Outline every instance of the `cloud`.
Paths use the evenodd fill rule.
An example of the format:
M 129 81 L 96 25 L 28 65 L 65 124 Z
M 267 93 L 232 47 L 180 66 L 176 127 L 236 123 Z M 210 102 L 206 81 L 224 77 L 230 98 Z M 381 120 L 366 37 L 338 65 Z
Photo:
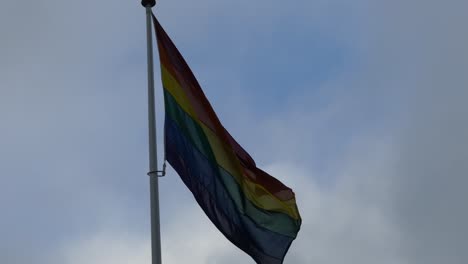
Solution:
M 396 160 L 389 193 L 392 198 L 392 206 L 387 209 L 404 237 L 400 247 L 410 263 L 465 263 L 468 258 L 466 252 L 468 211 L 465 202 L 467 195 L 462 186 L 466 186 L 468 168 L 465 161 L 468 157 L 468 132 L 467 105 L 463 100 L 468 94 L 466 87 L 468 80 L 465 73 L 468 64 L 467 31 L 463 25 L 466 18 L 460 10 L 466 9 L 468 5 L 461 1 L 452 1 L 445 3 L 434 1 L 412 1 L 408 2 L 399 1 L 385 4 L 374 3 L 370 29 L 372 38 L 371 43 L 374 65 L 384 65 L 379 76 L 383 73 L 387 75 L 385 88 L 403 99 L 396 107 L 400 123 L 395 135 L 396 139 L 394 144 Z
M 157 14 L 189 61 L 226 126 L 264 167 L 295 190 L 304 220 L 303 226 L 286 259 L 289 264 L 360 262 L 364 263 L 466 263 L 466 255 L 468 211 L 466 205 L 468 131 L 466 75 L 468 42 L 464 11 L 468 6 L 463 1 L 356 1 L 302 1 L 286 4 L 278 2 L 164 1 L 158 4 Z M 0 11 L 0 34 L 3 40 L 0 52 L 0 167 L 2 183 L 0 187 L 0 261 L 7 263 L 147 263 L 149 258 L 149 224 L 146 162 L 144 16 L 138 1 L 99 2 L 85 1 L 70 3 L 49 0 L 5 4 Z M 164 260 L 168 263 L 248 263 L 252 261 L 219 234 L 195 204 L 190 194 L 172 171 L 161 185 Z
M 303 226 L 286 259 L 286 263 L 303 264 L 318 262 L 336 264 L 352 259 L 361 263 L 405 263 L 404 259 L 399 253 L 400 233 L 387 212 L 388 193 L 381 191 L 388 188 L 390 183 L 387 176 L 391 148 L 386 140 L 370 141 L 368 145 L 359 142 L 360 150 L 353 150 L 339 176 L 340 181 L 333 188 L 324 189 L 312 180 L 314 172 L 307 168 L 303 168 L 293 163 L 278 163 L 265 166 L 266 170 L 275 175 L 283 175 L 282 180 L 295 188 L 303 220 Z M 253 262 L 250 258 L 228 242 L 212 225 L 197 206 L 191 206 L 172 213 L 170 223 L 166 224 L 163 230 L 163 260 L 169 264 L 184 263 L 188 261 L 199 263 L 248 263 Z M 118 263 L 128 263 L 131 259 L 133 263 L 144 263 L 149 261 L 149 245 L 148 236 L 144 234 L 130 238 L 127 233 L 120 230 L 104 230 L 91 235 L 78 243 L 67 244 L 63 252 L 67 259 L 66 263 L 99 263 L 114 260 Z M 368 148 L 379 151 L 380 155 L 368 155 Z
M 69 264 L 87 263 L 91 264 L 106 263 L 126 264 L 129 263 L 148 263 L 150 259 L 150 242 L 133 237 L 131 234 L 120 232 L 103 233 L 95 233 L 93 236 L 79 241 L 75 241 L 61 252 L 62 258 L 62 263 Z

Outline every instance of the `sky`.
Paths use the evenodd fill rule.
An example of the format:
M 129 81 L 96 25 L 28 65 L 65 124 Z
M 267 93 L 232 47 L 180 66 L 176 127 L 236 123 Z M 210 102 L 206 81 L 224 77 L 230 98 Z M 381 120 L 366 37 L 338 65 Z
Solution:
M 387 1 L 301 0 L 290 2 L 279 1 L 159 0 L 154 12 L 188 62 L 225 127 L 250 153 L 260 166 L 293 189 L 303 221 L 302 228 L 285 259 L 286 264 L 339 264 L 351 262 L 365 264 L 463 264 L 468 262 L 468 127 L 468 23 L 466 1 L 402 0 Z M 91 1 L 26 0 L 1 2 L 0 10 L 0 262 L 8 264 L 150 263 L 150 243 L 147 126 L 145 12 L 137 0 Z M 237 264 L 255 262 L 224 238 L 208 220 L 176 173 L 168 166 L 167 176 L 160 180 L 162 247 L 163 263 Z M 161 151 L 163 110 L 159 74 L 156 70 L 158 135 Z

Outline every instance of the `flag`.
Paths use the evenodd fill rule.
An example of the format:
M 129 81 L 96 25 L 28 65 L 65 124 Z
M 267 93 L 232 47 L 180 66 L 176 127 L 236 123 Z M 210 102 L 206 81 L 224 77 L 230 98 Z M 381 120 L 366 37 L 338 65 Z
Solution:
M 301 225 L 301 218 L 296 205 L 295 196 L 292 190 L 273 177 L 257 167 L 255 161 L 234 139 L 222 125 L 189 67 L 154 15 L 153 14 L 160 60 L 165 106 L 165 147 L 166 159 L 179 175 L 213 224 L 235 245 L 248 254 L 259 264 L 281 264 L 292 242 L 296 237 Z

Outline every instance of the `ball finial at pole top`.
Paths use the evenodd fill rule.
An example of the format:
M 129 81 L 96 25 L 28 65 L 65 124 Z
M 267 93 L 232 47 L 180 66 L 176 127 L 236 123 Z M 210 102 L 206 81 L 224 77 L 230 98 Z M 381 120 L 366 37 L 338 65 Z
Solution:
M 155 0 L 142 0 L 141 3 L 144 7 L 151 7 L 155 6 L 156 2 Z

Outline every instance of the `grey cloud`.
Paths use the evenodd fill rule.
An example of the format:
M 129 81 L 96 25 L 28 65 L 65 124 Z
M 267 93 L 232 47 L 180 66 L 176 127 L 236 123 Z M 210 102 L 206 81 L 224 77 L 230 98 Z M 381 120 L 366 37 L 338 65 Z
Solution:
M 271 2 L 167 1 L 160 3 L 160 12 L 170 32 L 185 31 L 173 35 L 181 46 L 202 42 L 202 38 L 219 29 L 212 29 L 207 17 L 217 16 L 237 37 L 267 31 L 291 15 L 301 30 L 327 29 L 333 37 L 351 47 L 359 59 L 353 72 L 325 83 L 319 92 L 303 90 L 285 101 L 285 106 L 263 121 L 252 113 L 253 106 L 236 87 L 242 85 L 228 67 L 219 71 L 219 75 L 232 79 L 233 95 L 231 104 L 244 106 L 240 117 L 224 112 L 227 124 L 261 163 L 271 164 L 270 171 L 296 190 L 305 224 L 285 263 L 342 263 L 352 261 L 363 263 L 466 263 L 467 213 L 466 201 L 467 117 L 466 96 L 467 43 L 464 11 L 467 7 L 464 2 L 412 1 L 383 2 L 360 1 L 351 5 L 342 1 L 319 1 L 299 6 Z M 148 229 L 145 127 L 144 64 L 134 60 L 144 60 L 144 34 L 142 10 L 138 3 L 80 1 L 72 4 L 58 1 L 31 1 L 4 5 L 0 11 L 0 33 L 6 40 L 1 43 L 0 80 L 0 168 L 1 172 L 0 201 L 1 218 L 0 261 L 7 263 L 61 263 L 127 261 L 142 263 L 148 260 Z M 231 262 L 235 259 L 250 260 L 217 233 L 200 210 L 183 214 L 187 208 L 198 209 L 176 175 L 171 173 L 162 190 L 165 257 L 168 263 L 179 263 L 187 258 L 205 263 Z M 251 43 L 246 42 L 232 54 L 243 54 Z M 198 23 L 197 31 L 186 30 L 187 23 Z M 248 23 L 255 26 L 244 30 L 235 23 Z M 119 253 L 103 246 L 109 244 L 119 248 Z M 187 217 L 199 226 L 186 226 Z M 325 165 L 318 169 L 321 162 L 311 162 L 321 157 Z M 209 72 L 211 68 L 200 66 L 201 71 Z M 181 249 L 169 247 L 182 242 Z M 242 65 L 240 56 L 233 64 Z M 244 132 L 246 123 L 251 130 Z M 323 185 L 323 177 L 330 181 Z
M 141 177 L 137 177 L 133 168 L 118 166 L 124 161 L 138 161 L 139 148 L 146 150 L 144 140 L 140 140 L 140 130 L 144 130 L 145 108 L 129 107 L 129 103 L 139 105 L 144 101 L 144 73 L 133 66 L 125 71 L 125 76 L 104 77 L 97 70 L 112 68 L 114 73 L 118 66 L 110 58 L 115 50 L 109 49 L 109 42 L 122 40 L 122 48 L 117 54 L 124 56 L 129 40 L 126 28 L 111 27 L 119 16 L 114 5 L 106 14 L 104 6 L 92 1 L 82 2 L 78 5 L 57 1 L 24 1 L 18 3 L 2 5 L 0 29 L 2 40 L 0 52 L 0 174 L 0 209 L 2 213 L 0 220 L 0 261 L 7 263 L 57 263 L 54 253 L 58 252 L 61 244 L 93 231 L 101 225 L 104 218 L 114 215 L 116 219 L 113 224 L 127 221 L 125 215 L 117 215 L 114 204 L 145 215 L 146 209 L 127 196 L 135 189 L 147 190 L 143 162 L 137 172 L 141 172 Z M 114 187 L 120 189 L 115 197 Z M 139 86 L 141 90 L 127 88 Z
M 468 167 L 466 161 L 468 157 L 468 106 L 464 99 L 468 96 L 466 68 L 468 70 L 468 32 L 465 26 L 466 17 L 463 12 L 468 6 L 465 2 L 459 1 L 440 2 L 436 1 L 399 1 L 385 4 L 374 4 L 375 12 L 371 22 L 379 21 L 380 27 L 371 28 L 373 38 L 371 42 L 374 46 L 375 64 L 390 63 L 383 70 L 392 77 L 391 86 L 385 87 L 405 99 L 405 104 L 400 106 L 401 129 L 398 133 L 395 145 L 397 160 L 395 166 L 395 174 L 392 178 L 392 186 L 389 191 L 393 198 L 393 205 L 389 210 L 405 238 L 400 245 L 402 250 L 410 263 L 463 263 L 467 261 L 468 229 L 466 225 L 468 218 L 467 195 L 466 191 Z

